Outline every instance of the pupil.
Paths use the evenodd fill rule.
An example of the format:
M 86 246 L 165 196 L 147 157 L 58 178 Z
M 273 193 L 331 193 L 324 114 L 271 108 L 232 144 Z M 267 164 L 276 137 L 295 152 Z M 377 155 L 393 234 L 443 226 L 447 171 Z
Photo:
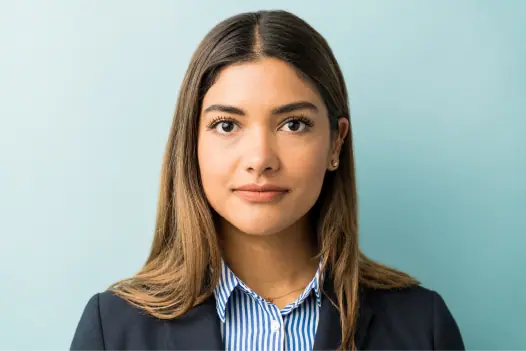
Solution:
M 299 121 L 290 121 L 288 122 L 289 126 L 289 129 L 293 131 L 297 131 L 299 128 Z
M 222 130 L 226 132 L 228 132 L 232 131 L 233 127 L 233 124 L 230 122 L 222 122 L 221 125 Z

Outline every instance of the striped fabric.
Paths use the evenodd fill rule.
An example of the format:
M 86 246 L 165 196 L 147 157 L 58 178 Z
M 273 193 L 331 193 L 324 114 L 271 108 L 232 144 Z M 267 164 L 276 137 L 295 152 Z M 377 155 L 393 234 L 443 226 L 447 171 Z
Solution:
M 226 351 L 255 350 L 281 350 L 285 351 L 312 350 L 319 317 L 319 312 L 322 301 L 319 286 L 323 276 L 321 272 L 321 265 L 314 277 L 297 300 L 281 310 L 275 305 L 266 301 L 245 285 L 228 267 L 223 261 L 220 281 L 214 291 L 218 316 L 221 320 L 220 327 Z

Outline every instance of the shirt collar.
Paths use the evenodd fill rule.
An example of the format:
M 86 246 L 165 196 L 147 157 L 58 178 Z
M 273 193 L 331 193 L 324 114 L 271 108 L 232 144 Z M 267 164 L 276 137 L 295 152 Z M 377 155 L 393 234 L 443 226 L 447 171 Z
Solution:
M 216 301 L 216 307 L 219 317 L 223 323 L 225 322 L 226 308 L 228 302 L 234 290 L 238 286 L 248 294 L 259 300 L 264 301 L 264 299 L 258 295 L 249 288 L 233 273 L 225 262 L 221 259 L 221 272 L 218 284 L 214 290 L 214 293 Z M 323 259 L 321 259 L 316 273 L 314 277 L 297 300 L 287 309 L 291 310 L 303 302 L 310 294 L 314 290 L 318 306 L 321 306 L 321 292 L 320 287 L 323 283 L 324 273 L 322 270 L 322 263 Z
M 216 302 L 216 306 L 217 312 L 220 318 L 223 323 L 225 322 L 226 306 L 229 299 L 234 289 L 239 285 L 240 281 L 230 269 L 224 261 L 225 260 L 221 260 L 221 271 L 219 281 L 214 291 Z

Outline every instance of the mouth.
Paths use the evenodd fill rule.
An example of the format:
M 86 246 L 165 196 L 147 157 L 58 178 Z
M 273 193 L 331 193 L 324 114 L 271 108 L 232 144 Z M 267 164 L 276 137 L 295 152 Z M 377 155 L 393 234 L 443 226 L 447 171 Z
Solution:
M 247 184 L 234 189 L 233 192 L 242 199 L 249 202 L 258 203 L 272 202 L 280 199 L 290 191 L 285 188 L 274 185 L 266 184 L 267 185 Z

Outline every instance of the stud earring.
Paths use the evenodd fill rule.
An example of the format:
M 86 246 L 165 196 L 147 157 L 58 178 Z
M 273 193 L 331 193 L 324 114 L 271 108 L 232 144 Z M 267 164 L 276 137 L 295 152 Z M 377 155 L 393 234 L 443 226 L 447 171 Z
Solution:
M 332 160 L 331 163 L 332 167 L 334 167 L 336 169 L 338 167 L 339 163 L 337 160 Z

